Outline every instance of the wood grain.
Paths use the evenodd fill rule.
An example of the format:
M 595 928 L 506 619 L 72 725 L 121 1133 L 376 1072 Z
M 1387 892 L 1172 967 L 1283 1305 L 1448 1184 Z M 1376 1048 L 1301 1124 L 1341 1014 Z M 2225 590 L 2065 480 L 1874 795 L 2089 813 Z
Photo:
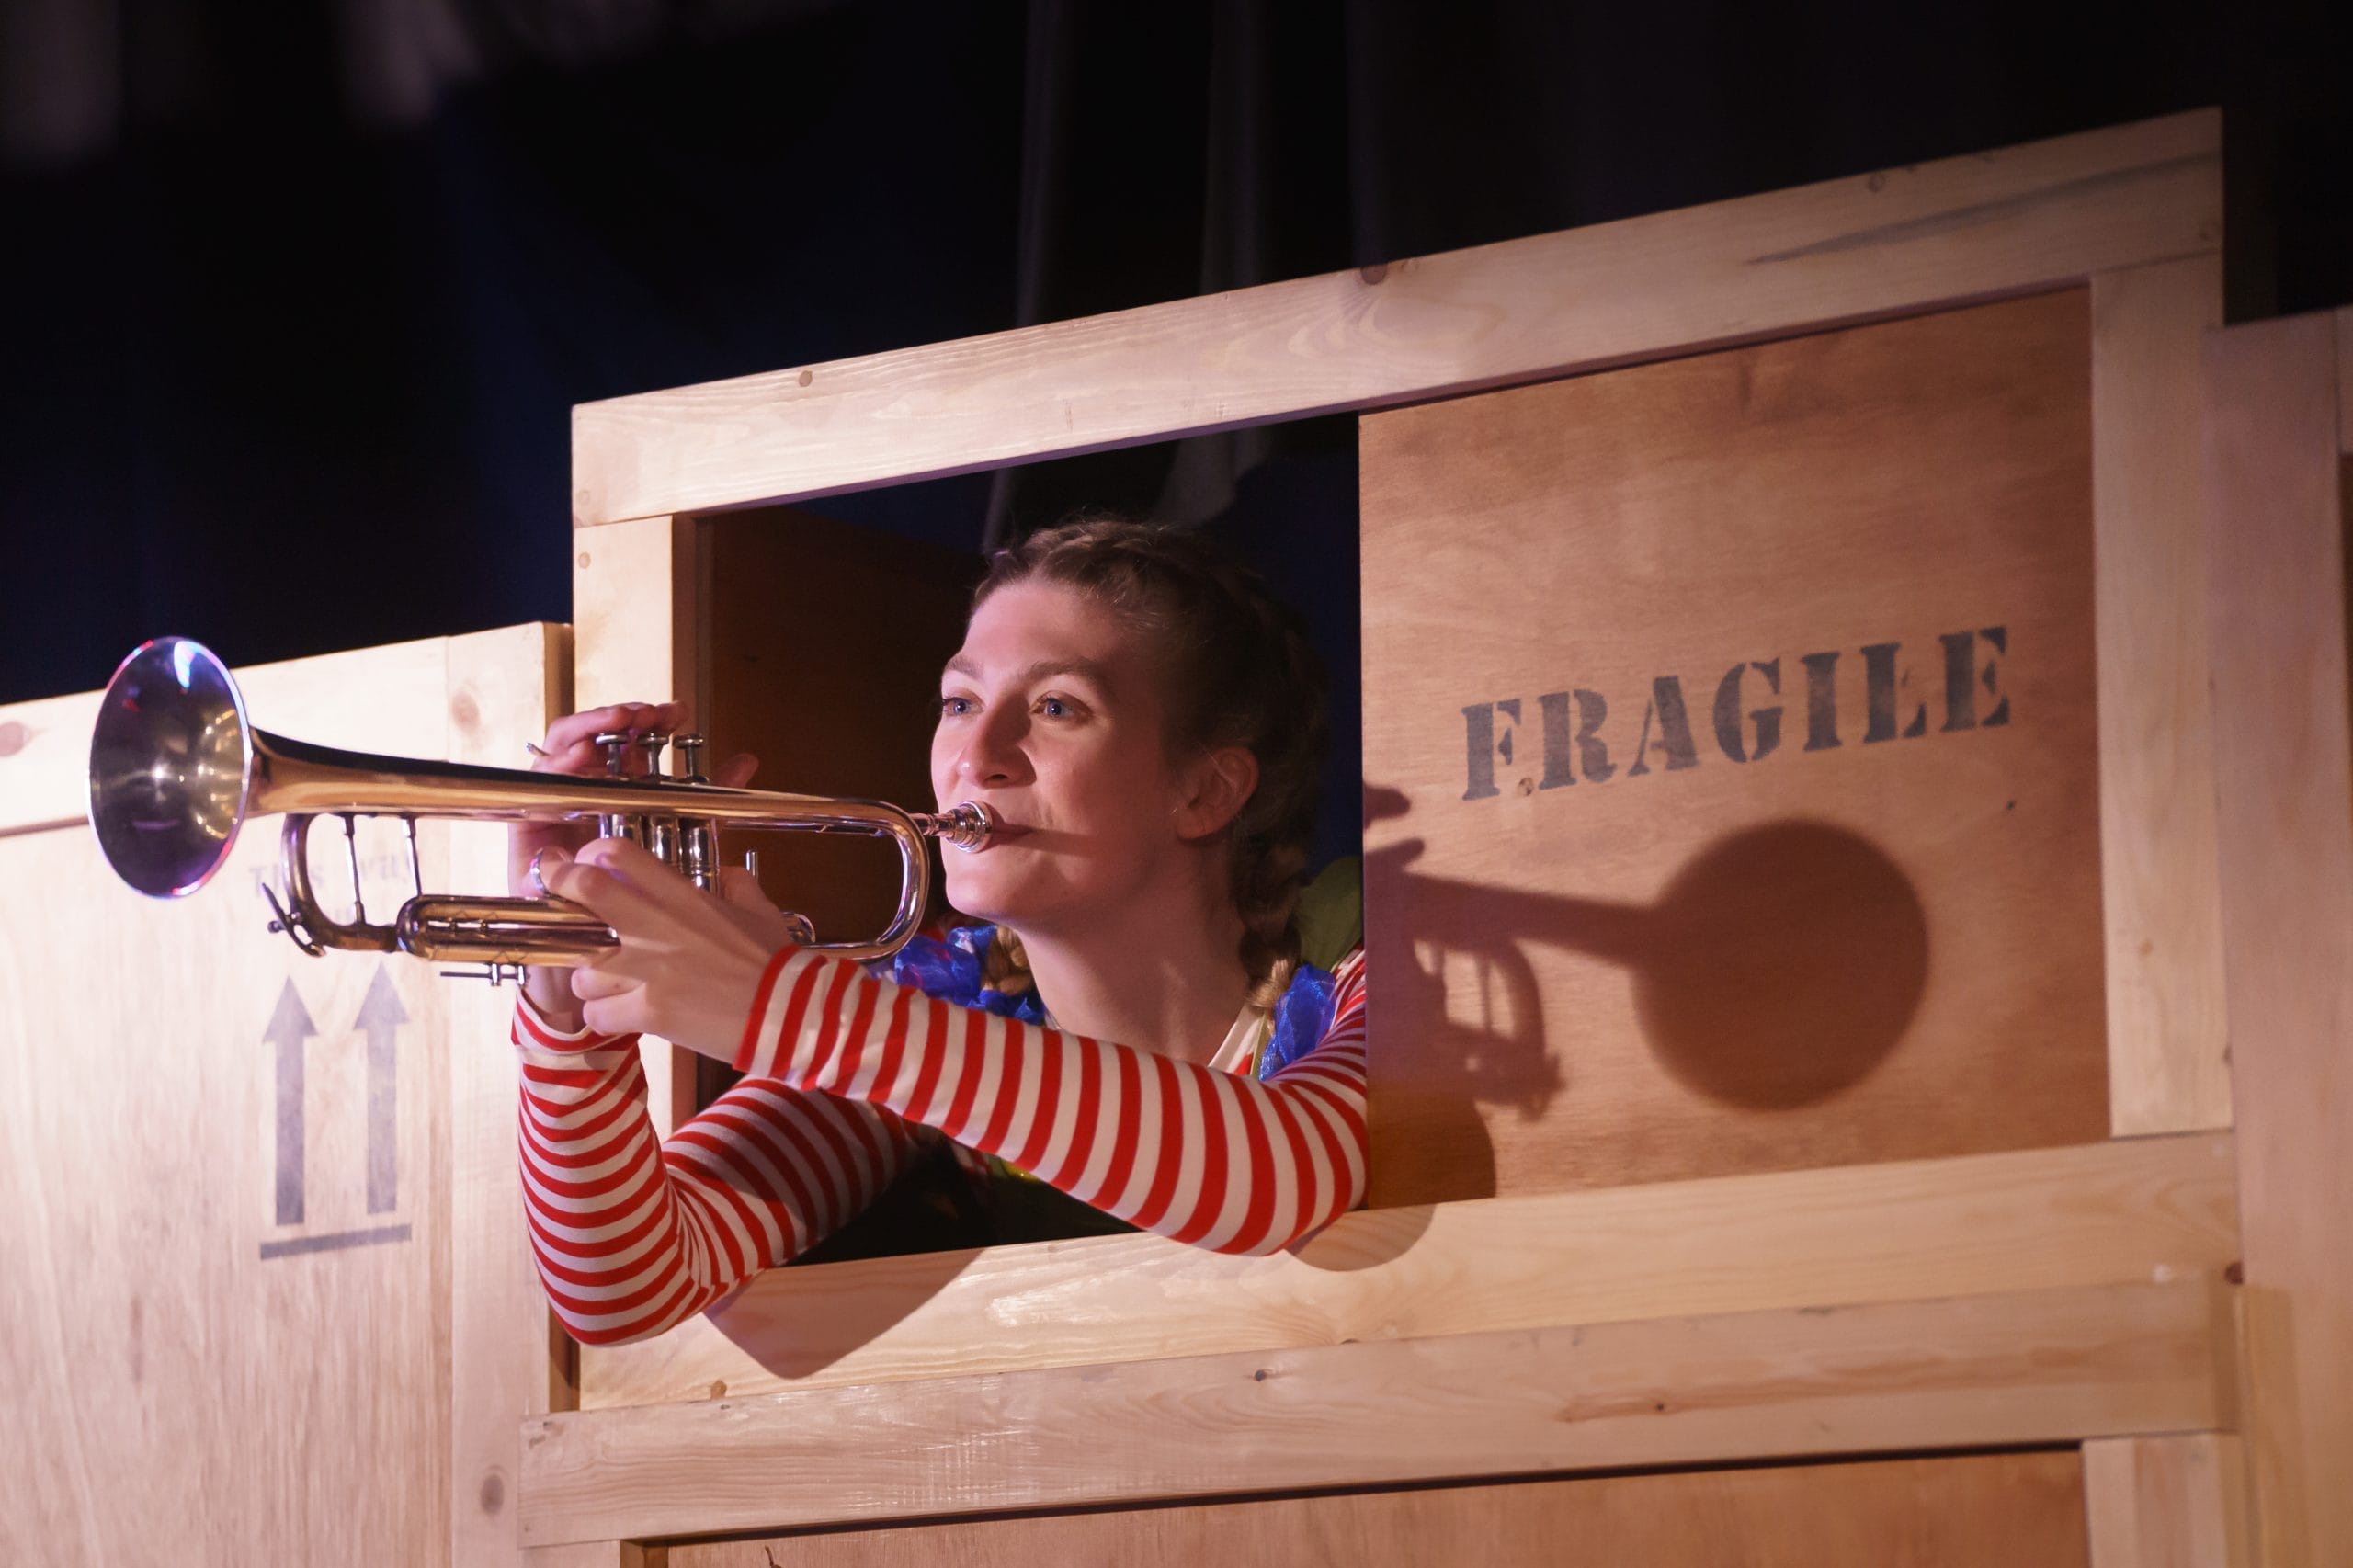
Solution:
M 90 692 L 9 705 L 0 710 L 0 835 L 64 826 L 87 820 L 89 749 L 101 694 Z
M 1427 1564 L 1557 1562 L 1574 1542 L 1573 1561 L 1600 1564 L 1738 1564 L 1742 1568 L 2075 1568 L 2085 1563 L 2081 1462 L 2070 1449 L 2002 1454 L 1597 1478 L 1386 1492 L 851 1530 L 671 1547 L 669 1568 L 1031 1568 L 1038 1563 L 1120 1563 L 1125 1568 L 1192 1568 L 1203 1562 L 1282 1563 L 1302 1568 L 1424 1568 Z
M 1374 1206 L 2095 1140 L 2109 1130 L 2101 944 L 2088 311 L 2082 289 L 1371 415 L 1362 423 L 1367 943 L 1381 994 L 1370 1018 Z
M 520 1558 L 524 1568 L 665 1568 L 669 1560 L 663 1548 L 649 1549 L 635 1542 L 620 1540 L 568 1543 L 528 1549 Z
M 206 1562 L 341 1562 L 359 1540 L 388 1562 L 437 1562 L 448 1553 L 450 1414 L 448 1002 L 426 966 L 352 955 L 314 962 L 267 930 L 255 879 L 275 867 L 277 839 L 267 822 L 243 835 L 223 872 L 190 900 L 143 901 L 113 880 L 85 826 L 0 839 L 0 1183 L 11 1217 L 0 1230 L 0 1384 L 9 1389 L 8 1483 L 0 1489 L 0 1560 L 55 1565 L 151 1560 L 164 1541 L 175 1556 Z M 436 640 L 240 671 L 256 722 L 327 744 L 435 756 L 449 737 L 448 643 Z M 392 1043 L 391 1192 L 369 1192 L 369 1006 Z M 300 1220 L 280 1221 L 278 1057 L 290 1044 L 301 1064 Z M 406 884 L 392 834 L 362 835 L 370 868 Z M 447 877 L 449 837 L 428 824 L 420 846 L 427 878 Z M 321 896 L 335 906 L 347 880 L 320 855 Z
M 2204 605 L 2203 510 L 2200 483 L 2199 353 L 2202 334 L 2221 324 L 2221 258 L 2202 256 L 2100 275 L 2092 281 L 2093 497 L 2097 562 L 2100 833 L 2111 1130 L 2120 1137 L 2231 1124 L 2215 846 L 2212 735 Z
M 646 517 L 574 542 L 573 697 L 576 711 L 619 702 L 683 700 L 696 718 L 707 712 L 709 654 L 705 611 L 709 591 L 709 561 L 702 524 L 689 517 Z M 697 1057 L 650 1034 L 644 1040 L 642 1053 L 652 1119 L 664 1136 L 696 1110 Z
M 514 1004 L 512 989 L 449 980 L 444 994 L 452 1048 L 449 1052 L 450 1301 L 449 1562 L 456 1568 L 513 1568 L 520 1552 L 514 1504 L 519 1479 L 518 1429 L 522 1419 L 567 1405 L 568 1377 L 550 1360 L 565 1353 L 532 1263 L 524 1217 L 517 1146 L 517 1068 L 506 1042 Z M 569 710 L 570 650 L 568 628 L 537 625 L 451 639 L 447 647 L 449 736 L 440 752 L 452 761 L 513 767 L 517 737 L 541 733 L 551 717 Z M 506 829 L 498 824 L 456 824 L 449 825 L 450 887 L 466 892 L 503 892 L 506 872 Z
M 548 1416 L 526 1426 L 523 1508 L 526 1540 L 622 1539 L 1432 1480 L 1956 1448 L 2029 1445 L 2217 1426 L 2226 1407 L 2226 1367 L 2237 1355 L 2230 1302 L 2209 1277 L 2174 1282 L 1599 1324 L 924 1381 Z
M 582 1349 L 582 1407 L 608 1408 L 810 1388 L 1633 1319 L 2175 1278 L 2226 1267 L 2238 1257 L 2230 1139 L 2209 1135 L 1358 1212 L 1345 1217 L 1294 1254 L 1233 1259 L 1148 1236 L 1104 1238 L 767 1271 L 720 1310 L 637 1345 Z
M 2245 1233 L 2250 1385 L 2246 1430 L 2263 1561 L 2272 1566 L 2353 1562 L 2353 1251 L 2345 1242 L 2353 1207 L 2353 1087 L 2346 1044 L 2353 1017 L 2353 766 L 2346 639 L 2343 477 L 2338 457 L 2340 350 L 2332 316 L 2313 315 L 2232 329 L 2209 338 L 2204 367 L 2209 577 L 2228 1014 Z
M 2251 1536 L 2242 1443 L 2232 1434 L 2202 1434 L 2096 1440 L 2083 1445 L 2083 1480 L 2090 1537 L 2090 1568 L 2252 1568 L 2256 1561 Z
M 779 501 L 1335 411 L 1392 405 L 2081 280 L 2098 271 L 2220 249 L 2219 116 L 2201 111 L 1678 211 L 1137 310 L 579 406 L 574 411 L 574 516 L 580 526 Z

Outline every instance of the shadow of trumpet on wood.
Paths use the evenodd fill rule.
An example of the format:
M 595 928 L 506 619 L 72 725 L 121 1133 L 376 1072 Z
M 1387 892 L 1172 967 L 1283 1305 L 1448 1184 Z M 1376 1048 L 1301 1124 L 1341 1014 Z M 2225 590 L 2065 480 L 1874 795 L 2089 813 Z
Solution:
M 1930 955 L 1927 915 L 1908 875 L 1872 842 L 1836 824 L 1796 819 L 1744 829 L 1711 844 L 1682 867 L 1654 903 L 1637 905 L 1479 884 L 1418 870 L 1423 840 L 1403 839 L 1367 852 L 1370 925 L 1394 919 L 1407 959 L 1373 969 L 1375 1203 L 1491 1196 L 1497 1188 L 1487 1116 L 1505 1107 L 1534 1120 L 1577 1084 L 1577 1019 L 1549 1017 L 1529 952 L 1544 946 L 1589 957 L 1627 971 L 1641 1042 L 1662 1071 L 1697 1095 L 1727 1107 L 1766 1114 L 1821 1104 L 1865 1079 L 1900 1046 L 1926 992 Z M 1399 790 L 1368 790 L 1368 823 L 1404 816 L 1409 805 Z M 1420 1170 L 1385 1169 L 1393 1161 L 1418 1161 Z

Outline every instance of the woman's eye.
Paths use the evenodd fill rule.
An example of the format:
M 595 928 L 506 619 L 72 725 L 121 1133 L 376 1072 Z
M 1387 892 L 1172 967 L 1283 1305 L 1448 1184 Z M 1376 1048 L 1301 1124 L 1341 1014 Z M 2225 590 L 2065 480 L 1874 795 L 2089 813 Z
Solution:
M 1076 710 L 1063 698 L 1049 696 L 1040 699 L 1038 706 L 1039 711 L 1045 717 L 1058 719 L 1075 716 Z
M 940 712 L 942 717 L 956 717 L 966 716 L 975 710 L 976 705 L 972 698 L 957 695 L 948 695 L 940 699 Z

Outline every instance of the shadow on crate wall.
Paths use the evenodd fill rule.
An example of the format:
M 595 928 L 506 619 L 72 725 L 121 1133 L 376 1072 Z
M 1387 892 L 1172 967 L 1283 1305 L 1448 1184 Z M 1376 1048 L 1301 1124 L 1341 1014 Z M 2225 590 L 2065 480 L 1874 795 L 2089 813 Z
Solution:
M 1912 880 L 1876 844 L 1836 824 L 1794 818 L 1726 835 L 1691 858 L 1654 905 L 1632 906 L 1461 881 L 1412 869 L 1425 841 L 1410 837 L 1367 851 L 1368 896 L 1392 900 L 1404 914 L 1403 963 L 1392 961 L 1375 982 L 1395 1017 L 1438 1021 L 1413 1043 L 1411 1063 L 1383 1063 L 1377 1037 L 1373 1072 L 1410 1083 L 1411 1132 L 1399 1140 L 1445 1161 L 1450 1197 L 1491 1197 L 1497 1187 L 1485 1110 L 1504 1107 L 1538 1120 L 1571 1082 L 1563 1052 L 1548 1045 L 1542 994 L 1526 949 L 1533 943 L 1591 956 L 1631 971 L 1643 1040 L 1664 1070 L 1693 1091 L 1723 1105 L 1768 1112 L 1820 1104 L 1863 1080 L 1896 1050 L 1917 1011 L 1929 974 L 1928 921 Z M 1479 1025 L 1449 1017 L 1445 992 L 1448 960 L 1470 959 L 1482 993 L 1496 998 Z M 1368 788 L 1367 824 L 1403 817 L 1411 807 L 1402 790 Z

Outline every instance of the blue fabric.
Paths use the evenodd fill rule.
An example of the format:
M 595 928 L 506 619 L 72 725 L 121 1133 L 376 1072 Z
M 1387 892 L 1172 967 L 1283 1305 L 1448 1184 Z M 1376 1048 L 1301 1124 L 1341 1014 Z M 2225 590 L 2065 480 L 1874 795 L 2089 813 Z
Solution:
M 917 935 L 891 961 L 886 978 L 935 998 L 1042 1026 L 1045 1021 L 1043 1004 L 1034 987 L 1011 994 L 983 985 L 983 960 L 995 933 L 993 926 L 951 928 L 945 941 Z M 1320 1041 L 1329 1027 L 1334 1009 L 1335 980 L 1330 972 L 1303 963 L 1273 1011 L 1272 1037 L 1262 1053 L 1256 1073 L 1262 1079 L 1303 1056 Z
M 1261 1055 L 1257 1074 L 1262 1080 L 1305 1055 L 1321 1041 L 1330 1026 L 1334 1012 L 1336 981 L 1333 973 L 1302 962 L 1285 994 L 1279 999 L 1274 1009 L 1272 1037 Z
M 888 978 L 941 1000 L 1041 1026 L 1044 1022 L 1044 1006 L 1034 987 L 1012 994 L 985 987 L 983 983 L 983 960 L 995 933 L 993 926 L 953 928 L 945 941 L 918 935 L 892 960 Z

